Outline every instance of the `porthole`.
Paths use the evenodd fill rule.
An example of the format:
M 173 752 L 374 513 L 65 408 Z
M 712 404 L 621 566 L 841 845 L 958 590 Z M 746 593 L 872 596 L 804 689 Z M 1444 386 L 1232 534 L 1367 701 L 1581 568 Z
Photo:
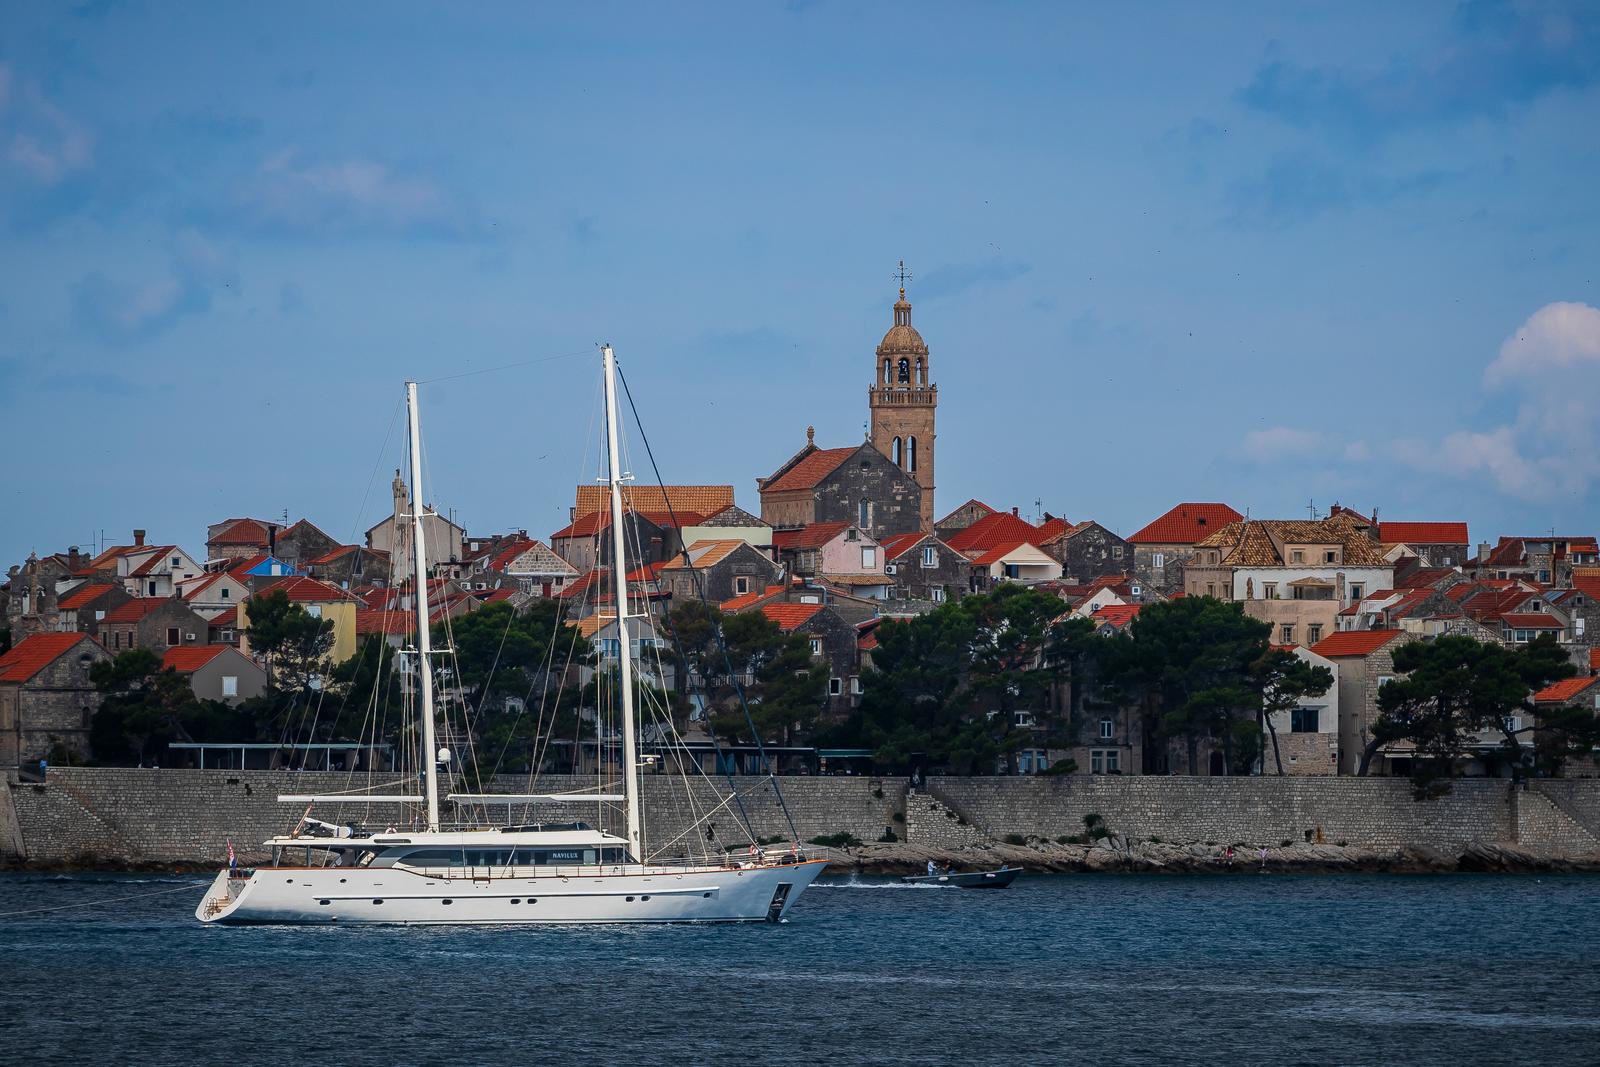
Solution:
M 709 892 L 705 892 L 701 895 L 706 898 L 709 898 L 713 895 Z
M 344 884 L 348 881 L 347 880 L 346 878 L 340 878 L 339 880 L 340 884 Z
M 442 900 L 441 903 L 444 905 L 451 905 L 453 902 L 453 900 L 447 898 Z
M 372 902 L 375 905 L 380 905 L 384 903 L 384 900 L 381 898 L 374 898 Z
M 648 901 L 651 899 L 649 895 L 641 896 L 641 901 Z
M 516 905 L 521 903 L 520 898 L 512 898 L 510 901 L 511 904 Z
M 291 878 L 287 879 L 286 880 L 286 884 L 292 884 L 294 880 Z
M 536 898 L 529 898 L 528 902 L 530 905 L 538 903 Z
M 332 902 L 328 899 L 319 899 L 318 903 L 321 906 L 329 906 Z
M 626 897 L 626 901 L 629 902 L 633 902 L 635 898 L 631 895 Z

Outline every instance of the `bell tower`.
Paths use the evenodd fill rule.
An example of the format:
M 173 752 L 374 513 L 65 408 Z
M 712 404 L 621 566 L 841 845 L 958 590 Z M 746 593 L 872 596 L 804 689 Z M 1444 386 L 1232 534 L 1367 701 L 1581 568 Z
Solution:
M 875 382 L 869 389 L 870 439 L 873 445 L 921 486 L 921 529 L 931 531 L 934 519 L 935 420 L 938 387 L 932 383 L 928 347 L 911 323 L 911 305 L 906 299 L 905 282 L 910 278 L 902 259 L 897 274 L 900 282 L 899 299 L 893 306 L 893 324 L 876 349 Z

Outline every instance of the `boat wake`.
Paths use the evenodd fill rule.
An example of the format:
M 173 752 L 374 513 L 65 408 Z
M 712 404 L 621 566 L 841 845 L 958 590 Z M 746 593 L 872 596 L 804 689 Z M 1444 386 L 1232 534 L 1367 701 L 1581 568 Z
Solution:
M 904 883 L 897 881 L 863 880 L 859 875 L 852 875 L 843 880 L 816 881 L 810 889 L 885 890 L 941 890 L 951 888 L 950 886 L 927 884 Z

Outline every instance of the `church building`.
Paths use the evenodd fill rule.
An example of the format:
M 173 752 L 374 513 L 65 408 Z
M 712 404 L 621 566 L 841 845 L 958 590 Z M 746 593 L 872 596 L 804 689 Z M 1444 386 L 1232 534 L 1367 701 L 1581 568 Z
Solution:
M 876 349 L 873 384 L 868 389 L 870 420 L 867 442 L 855 447 L 821 449 L 814 442 L 814 429 L 807 427 L 807 445 L 767 478 L 758 479 L 762 519 L 777 529 L 791 529 L 817 522 L 847 521 L 875 538 L 932 530 L 934 511 L 935 418 L 938 387 L 932 383 L 928 347 L 911 323 L 911 305 L 906 299 L 903 283 L 893 310 L 893 324 Z

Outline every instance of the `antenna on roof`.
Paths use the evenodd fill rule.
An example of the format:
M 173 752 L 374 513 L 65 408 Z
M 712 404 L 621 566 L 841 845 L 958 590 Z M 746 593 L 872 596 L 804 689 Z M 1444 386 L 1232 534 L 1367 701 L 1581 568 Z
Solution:
M 1307 511 L 1308 509 L 1308 518 L 1315 521 L 1317 517 L 1317 510 L 1314 499 L 1314 498 L 1308 500 Z

